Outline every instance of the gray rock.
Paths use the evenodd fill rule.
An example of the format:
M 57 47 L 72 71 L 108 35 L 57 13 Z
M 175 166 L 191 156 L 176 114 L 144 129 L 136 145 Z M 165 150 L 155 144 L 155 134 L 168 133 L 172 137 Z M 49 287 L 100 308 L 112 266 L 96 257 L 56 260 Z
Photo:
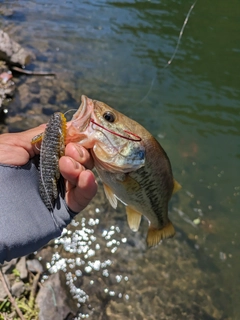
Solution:
M 43 268 L 40 262 L 38 261 L 40 260 L 35 259 L 31 259 L 33 260 L 27 260 L 27 267 L 29 271 L 36 273 L 41 273 L 43 272 Z
M 17 281 L 19 282 L 16 282 L 13 284 L 11 289 L 12 295 L 18 298 L 23 293 L 25 289 L 25 286 L 23 282 L 21 281 Z
M 13 268 L 14 269 L 17 262 L 17 259 L 12 259 L 11 261 L 7 262 L 5 262 L 2 266 L 2 271 L 4 274 L 8 274 L 12 273 Z
M 0 60 L 3 60 L 8 62 L 9 63 L 23 66 L 29 63 L 33 57 L 34 59 L 34 55 L 30 52 L 21 47 L 20 44 L 17 43 L 10 38 L 9 35 L 2 30 L 0 30 Z
M 64 274 L 61 270 L 58 273 L 51 275 L 41 288 L 37 296 L 36 302 L 37 302 L 39 309 L 39 320 L 56 320 L 73 319 L 76 314 L 78 309 L 77 305 L 76 300 L 73 299 L 68 287 L 66 284 L 66 279 Z
M 26 265 L 26 257 L 22 257 L 19 261 L 16 266 L 16 269 L 19 271 L 20 275 L 20 279 L 22 280 L 26 280 L 28 277 L 28 271 Z

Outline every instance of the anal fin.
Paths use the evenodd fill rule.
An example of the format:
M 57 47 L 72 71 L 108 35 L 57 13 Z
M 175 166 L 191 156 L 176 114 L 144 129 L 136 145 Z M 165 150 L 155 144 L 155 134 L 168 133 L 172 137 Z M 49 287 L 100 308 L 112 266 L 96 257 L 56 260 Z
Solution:
M 138 231 L 141 220 L 142 215 L 139 212 L 132 208 L 128 206 L 126 206 L 127 219 L 128 223 L 129 226 L 131 230 L 135 232 Z
M 117 208 L 117 199 L 114 194 L 112 190 L 108 185 L 104 184 L 103 185 L 105 194 L 112 207 L 115 209 Z
M 147 239 L 147 243 L 148 247 L 157 246 L 155 245 L 159 244 L 162 239 L 170 238 L 174 236 L 175 234 L 175 230 L 170 220 L 167 225 L 164 226 L 164 228 L 160 229 L 155 228 L 150 225 L 148 230 Z

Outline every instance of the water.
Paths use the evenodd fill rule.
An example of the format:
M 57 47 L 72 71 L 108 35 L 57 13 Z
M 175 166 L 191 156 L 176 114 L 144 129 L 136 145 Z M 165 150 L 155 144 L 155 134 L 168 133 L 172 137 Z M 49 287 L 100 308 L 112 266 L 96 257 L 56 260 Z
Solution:
M 239 57 L 240 51 L 239 18 L 240 3 L 236 0 L 231 2 L 198 0 L 184 31 L 178 51 L 171 65 L 165 68 L 176 47 L 180 30 L 192 2 L 188 1 L 76 1 L 0 1 L 0 9 L 4 14 L 1 19 L 0 27 L 6 29 L 12 37 L 37 54 L 32 68 L 44 70 L 51 70 L 57 72 L 57 79 L 25 79 L 19 82 L 19 92 L 12 104 L 10 114 L 14 119 L 19 116 L 25 127 L 30 126 L 29 117 L 39 123 L 47 119 L 47 111 L 55 106 L 62 111 L 78 106 L 81 93 L 105 102 L 141 123 L 161 142 L 171 160 L 175 177 L 184 187 L 172 200 L 170 207 L 171 219 L 181 235 L 150 252 L 145 252 L 144 241 L 146 229 L 137 234 L 129 233 L 121 205 L 116 217 L 109 209 L 101 209 L 106 216 L 99 214 L 93 206 L 90 216 L 100 220 L 101 230 L 111 230 L 111 226 L 119 223 L 121 236 L 116 247 L 118 262 L 123 260 L 127 268 L 121 271 L 131 284 L 120 288 L 125 291 L 125 304 L 145 304 L 148 299 L 133 281 L 146 281 L 149 296 L 156 292 L 154 282 L 160 272 L 163 276 L 157 286 L 168 289 L 169 296 L 182 296 L 182 301 L 173 302 L 178 305 L 185 305 L 190 291 L 198 292 L 200 284 L 194 286 L 190 279 L 202 277 L 204 291 L 219 312 L 209 309 L 205 311 L 215 319 L 240 319 L 239 299 L 240 287 L 239 266 L 240 262 L 239 253 L 240 245 L 239 236 L 240 184 L 239 180 L 240 164 L 240 108 L 240 75 Z M 180 265 L 185 258 L 192 259 L 192 263 L 179 273 L 179 277 L 186 278 L 189 283 L 186 290 L 178 292 L 172 277 L 176 276 L 174 269 L 170 271 L 170 280 L 163 285 L 166 264 L 169 268 L 176 262 L 173 258 L 176 253 Z M 116 259 L 111 249 L 98 252 L 102 260 Z M 146 306 L 144 315 L 149 319 L 160 312 L 157 307 L 149 311 Z M 144 319 L 137 307 L 132 309 L 131 318 Z M 160 319 L 188 319 L 182 315 L 170 314 L 168 318 L 166 314 Z M 112 304 L 108 312 L 118 315 L 121 302 L 117 307 Z M 31 97 L 22 94 L 25 85 L 30 86 Z M 11 131 L 19 129 L 19 122 L 10 122 Z M 134 297 L 134 289 L 139 290 L 145 298 Z M 43 103 L 47 106 L 43 116 L 39 110 Z M 122 241 L 125 236 L 130 238 L 134 245 Z M 193 309 L 186 307 L 185 314 L 191 315 Z M 96 237 L 102 238 L 102 233 L 96 228 Z M 105 200 L 100 196 L 99 202 L 103 207 Z M 124 256 L 126 249 L 131 253 L 128 257 Z M 202 314 L 201 319 L 210 319 L 207 315 Z M 52 93 L 53 97 L 49 99 L 44 98 Z M 164 256 L 164 262 L 157 260 Z M 86 210 L 85 219 L 89 218 Z M 156 306 L 162 304 L 157 300 Z M 90 289 L 86 294 L 91 296 Z M 102 243 L 102 248 L 108 246 Z

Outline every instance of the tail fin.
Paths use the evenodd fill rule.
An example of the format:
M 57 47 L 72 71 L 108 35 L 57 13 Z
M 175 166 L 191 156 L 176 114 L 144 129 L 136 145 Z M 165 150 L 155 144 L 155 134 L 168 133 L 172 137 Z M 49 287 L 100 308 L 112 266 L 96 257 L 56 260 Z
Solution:
M 163 228 L 161 229 L 157 229 L 155 228 L 150 225 L 148 230 L 147 239 L 147 243 L 148 247 L 157 246 L 155 245 L 159 244 L 162 239 L 164 239 L 172 237 L 175 235 L 175 230 L 170 220 L 167 225 Z

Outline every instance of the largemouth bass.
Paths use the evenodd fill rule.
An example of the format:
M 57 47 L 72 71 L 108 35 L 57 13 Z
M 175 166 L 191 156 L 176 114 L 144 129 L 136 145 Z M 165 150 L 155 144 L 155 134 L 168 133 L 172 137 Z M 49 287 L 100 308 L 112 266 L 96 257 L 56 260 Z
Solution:
M 127 219 L 130 227 L 135 233 L 138 229 L 143 215 L 148 219 L 149 223 L 147 238 L 147 242 L 148 246 L 155 246 L 163 239 L 171 237 L 175 234 L 174 228 L 168 217 L 168 203 L 173 193 L 182 187 L 173 179 L 171 165 L 168 156 L 156 139 L 143 127 L 138 123 L 119 112 L 102 102 L 90 99 L 86 96 L 82 96 L 82 102 L 79 108 L 72 118 L 71 125 L 67 130 L 66 137 L 64 132 L 65 143 L 74 142 L 79 143 L 90 151 L 94 160 L 95 167 L 101 180 L 102 180 L 106 196 L 113 208 L 117 207 L 118 200 L 122 202 L 126 207 Z M 56 152 L 56 157 L 58 160 L 60 155 L 58 149 L 50 143 L 52 139 L 58 141 L 58 146 L 62 146 L 62 142 L 56 130 L 58 126 L 61 137 L 63 133 L 61 121 L 53 123 L 52 117 L 45 131 L 50 132 L 50 127 L 55 128 L 50 135 L 43 132 L 43 140 L 52 153 Z M 54 179 L 59 170 L 55 161 L 52 168 Z M 47 192 L 49 188 L 44 187 L 43 190 Z M 40 173 L 45 171 L 41 168 L 40 162 Z M 48 158 L 44 166 L 49 164 Z M 49 198 L 45 193 L 45 198 Z
M 139 227 L 142 214 L 149 220 L 149 225 L 147 237 L 147 242 L 148 246 L 156 246 L 162 239 L 172 237 L 175 233 L 174 227 L 168 217 L 168 203 L 173 193 L 182 187 L 173 179 L 171 165 L 168 156 L 156 139 L 143 127 L 140 124 L 117 111 L 102 102 L 90 99 L 86 96 L 82 96 L 82 103 L 78 110 L 74 115 L 66 136 L 66 142 L 74 141 L 89 149 L 93 157 L 94 161 L 95 167 L 103 183 L 104 189 L 106 196 L 113 208 L 116 208 L 119 199 L 126 207 L 127 219 L 130 227 L 133 231 L 137 231 Z

